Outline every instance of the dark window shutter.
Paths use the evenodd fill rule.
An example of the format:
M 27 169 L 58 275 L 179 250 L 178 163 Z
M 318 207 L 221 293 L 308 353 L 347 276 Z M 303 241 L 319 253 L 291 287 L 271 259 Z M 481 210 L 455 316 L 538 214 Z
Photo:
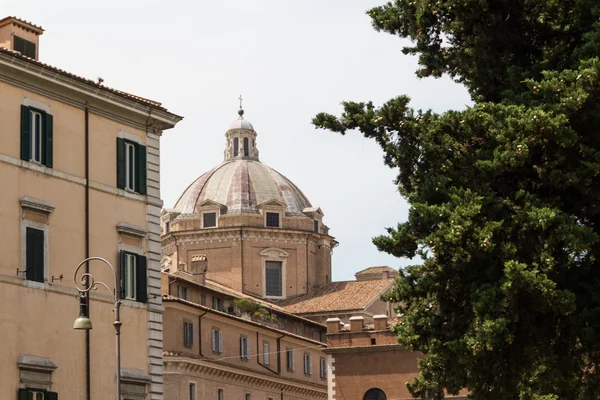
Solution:
M 28 400 L 27 397 L 27 389 L 20 389 L 22 388 L 18 389 L 18 400 Z
M 44 112 L 43 129 L 43 148 L 42 163 L 48 167 L 52 168 L 53 164 L 53 116 Z
M 31 160 L 31 119 L 29 107 L 22 105 L 21 108 L 21 159 L 27 161 Z
M 137 170 L 137 174 L 136 191 L 140 194 L 145 195 L 147 192 L 147 160 L 146 147 L 141 145 L 137 145 L 136 148 Z
M 137 269 L 136 274 L 137 280 L 136 284 L 137 288 L 136 299 L 139 302 L 147 302 L 147 258 L 138 254 L 137 259 Z
M 117 187 L 121 189 L 125 189 L 125 141 L 121 138 L 117 138 Z
M 119 286 L 120 298 L 123 299 L 125 298 L 125 271 L 126 255 L 125 251 L 121 250 L 119 254 L 120 265 L 119 266 L 120 281 Z
M 44 283 L 44 232 L 40 230 L 28 227 L 26 229 L 26 279 Z
M 47 392 L 45 398 L 47 400 L 58 400 L 58 394 L 55 392 Z

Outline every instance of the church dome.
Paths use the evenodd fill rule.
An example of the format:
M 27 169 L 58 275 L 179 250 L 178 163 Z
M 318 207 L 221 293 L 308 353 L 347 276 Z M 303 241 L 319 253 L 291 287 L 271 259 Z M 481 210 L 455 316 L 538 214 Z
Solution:
M 197 205 L 209 200 L 227 206 L 227 213 L 259 213 L 258 205 L 273 200 L 277 200 L 285 205 L 285 215 L 292 216 L 304 216 L 303 210 L 313 207 L 307 198 L 298 187 L 283 175 L 259 161 L 256 145 L 256 133 L 250 123 L 243 118 L 243 110 L 240 109 L 239 118 L 234 121 L 226 132 L 227 143 L 223 163 L 205 173 L 195 180 L 185 191 L 177 202 L 174 208 L 177 212 L 185 214 L 194 213 Z

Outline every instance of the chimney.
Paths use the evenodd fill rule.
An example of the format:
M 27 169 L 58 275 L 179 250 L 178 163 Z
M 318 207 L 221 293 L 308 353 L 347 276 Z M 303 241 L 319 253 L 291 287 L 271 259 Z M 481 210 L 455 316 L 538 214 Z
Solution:
M 39 51 L 39 37 L 44 31 L 42 28 L 31 23 L 18 18 L 9 16 L 0 20 L 0 46 L 12 50 L 20 52 L 23 55 L 36 60 L 38 59 Z
M 374 323 L 374 330 L 387 330 L 388 317 L 386 315 L 380 314 L 382 315 L 376 315 L 373 317 Z
M 327 328 L 327 332 L 328 334 L 335 333 L 339 333 L 341 320 L 338 318 L 328 318 L 326 321 Z
M 200 254 L 192 256 L 191 265 L 190 271 L 193 276 L 194 281 L 201 284 L 205 284 L 205 276 L 207 269 L 207 265 L 208 263 L 206 255 L 203 254 Z
M 349 319 L 350 323 L 350 330 L 353 331 L 362 331 L 364 328 L 364 317 L 360 316 L 354 316 Z
M 386 271 L 383 271 L 383 279 L 389 279 L 390 277 L 390 272 L 388 270 L 384 270 Z

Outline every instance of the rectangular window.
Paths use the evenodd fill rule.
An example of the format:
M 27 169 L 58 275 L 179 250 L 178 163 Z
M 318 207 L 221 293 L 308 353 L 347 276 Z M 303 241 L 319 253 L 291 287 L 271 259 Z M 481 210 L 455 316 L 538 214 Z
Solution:
M 312 361 L 311 356 L 309 353 L 305 353 L 304 356 L 304 373 L 307 375 L 311 375 L 312 373 Z
M 140 194 L 146 194 L 147 190 L 147 160 L 146 147 L 138 143 L 121 138 L 117 138 L 117 186 L 118 188 L 136 192 Z
M 318 233 L 319 231 L 319 221 L 316 221 L 315 219 L 314 224 L 314 232 Z
M 250 393 L 246 393 L 245 396 L 245 400 L 251 400 L 251 395 Z
M 21 108 L 21 159 L 25 161 L 32 161 L 49 167 L 53 167 L 53 116 L 41 110 L 22 105 Z
M 196 400 L 196 384 L 191 382 L 189 384 L 189 400 Z
M 122 251 L 120 251 L 120 286 L 121 298 L 143 302 L 147 302 L 147 279 L 146 275 L 147 271 L 146 262 L 146 257 L 140 255 Z
M 327 377 L 327 366 L 326 359 L 324 358 L 320 358 L 320 377 L 324 379 L 325 378 Z
M 224 400 L 224 390 L 222 388 L 218 388 L 217 391 L 217 400 Z
M 36 60 L 36 44 L 30 41 L 24 39 L 17 36 L 12 36 L 14 37 L 13 44 L 13 49 L 19 52 L 25 56 Z
M 249 360 L 250 358 L 250 345 L 249 340 L 246 336 L 241 336 L 240 339 L 240 356 L 242 359 Z
M 279 227 L 280 225 L 279 217 L 279 213 L 266 212 L 266 226 L 269 227 Z
M 221 353 L 222 351 L 222 332 L 218 329 L 213 327 L 211 336 L 212 338 L 212 351 L 216 353 Z
M 281 297 L 282 295 L 282 261 L 265 261 L 265 292 L 266 296 Z
M 168 220 L 165 224 L 165 233 L 169 233 L 170 231 L 170 223 Z
M 193 345 L 194 337 L 193 326 L 193 322 L 189 320 L 184 320 L 184 346 L 187 347 L 192 347 Z
M 26 279 L 43 283 L 44 281 L 44 231 L 28 227 L 26 229 Z
M 287 368 L 288 370 L 293 371 L 294 369 L 294 357 L 293 350 L 289 348 L 286 349 Z
M 200 299 L 200 303 L 202 306 L 206 306 L 206 296 L 203 292 L 203 294 L 201 294 Z
M 264 341 L 263 344 L 263 362 L 265 365 L 269 365 L 270 363 L 270 345 L 268 341 Z
M 183 286 L 178 286 L 178 294 L 180 298 L 185 300 L 189 300 L 189 291 L 187 287 Z
M 58 400 L 58 394 L 55 392 L 51 392 L 43 390 L 37 389 L 18 389 L 18 400 Z
M 223 303 L 222 299 L 217 297 L 213 297 L 212 300 L 212 308 L 216 310 L 222 311 L 223 309 Z
M 207 213 L 203 213 L 203 226 L 204 228 L 215 227 L 217 226 L 216 222 L 217 222 L 216 216 L 216 212 L 205 212 Z

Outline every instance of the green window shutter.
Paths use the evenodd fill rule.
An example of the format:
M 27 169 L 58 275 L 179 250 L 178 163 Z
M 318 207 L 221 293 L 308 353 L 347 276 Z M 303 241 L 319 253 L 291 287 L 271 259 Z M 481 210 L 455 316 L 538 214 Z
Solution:
M 28 393 L 27 389 L 20 389 L 22 388 L 18 389 L 18 400 L 28 400 L 27 397 Z
M 118 188 L 123 189 L 125 188 L 125 141 L 121 138 L 117 138 L 117 185 Z
M 31 160 L 31 120 L 29 107 L 21 105 L 21 159 L 27 161 Z
M 138 254 L 136 263 L 137 267 L 136 276 L 137 277 L 136 288 L 137 288 L 136 299 L 139 302 L 147 302 L 147 258 Z
M 136 147 L 137 170 L 137 174 L 136 191 L 140 194 L 145 195 L 147 192 L 147 160 L 146 147 L 138 144 Z
M 44 282 L 44 232 L 40 230 L 28 227 L 26 229 L 26 279 L 31 281 Z
M 55 392 L 46 392 L 45 400 L 58 400 L 58 394 Z
M 119 254 L 119 262 L 120 260 L 119 269 L 120 279 L 119 286 L 119 290 L 120 298 L 123 299 L 125 298 L 125 272 L 126 255 L 125 251 L 121 250 Z
M 53 168 L 53 116 L 47 113 L 44 113 L 43 126 L 43 148 L 42 163 L 48 167 Z

